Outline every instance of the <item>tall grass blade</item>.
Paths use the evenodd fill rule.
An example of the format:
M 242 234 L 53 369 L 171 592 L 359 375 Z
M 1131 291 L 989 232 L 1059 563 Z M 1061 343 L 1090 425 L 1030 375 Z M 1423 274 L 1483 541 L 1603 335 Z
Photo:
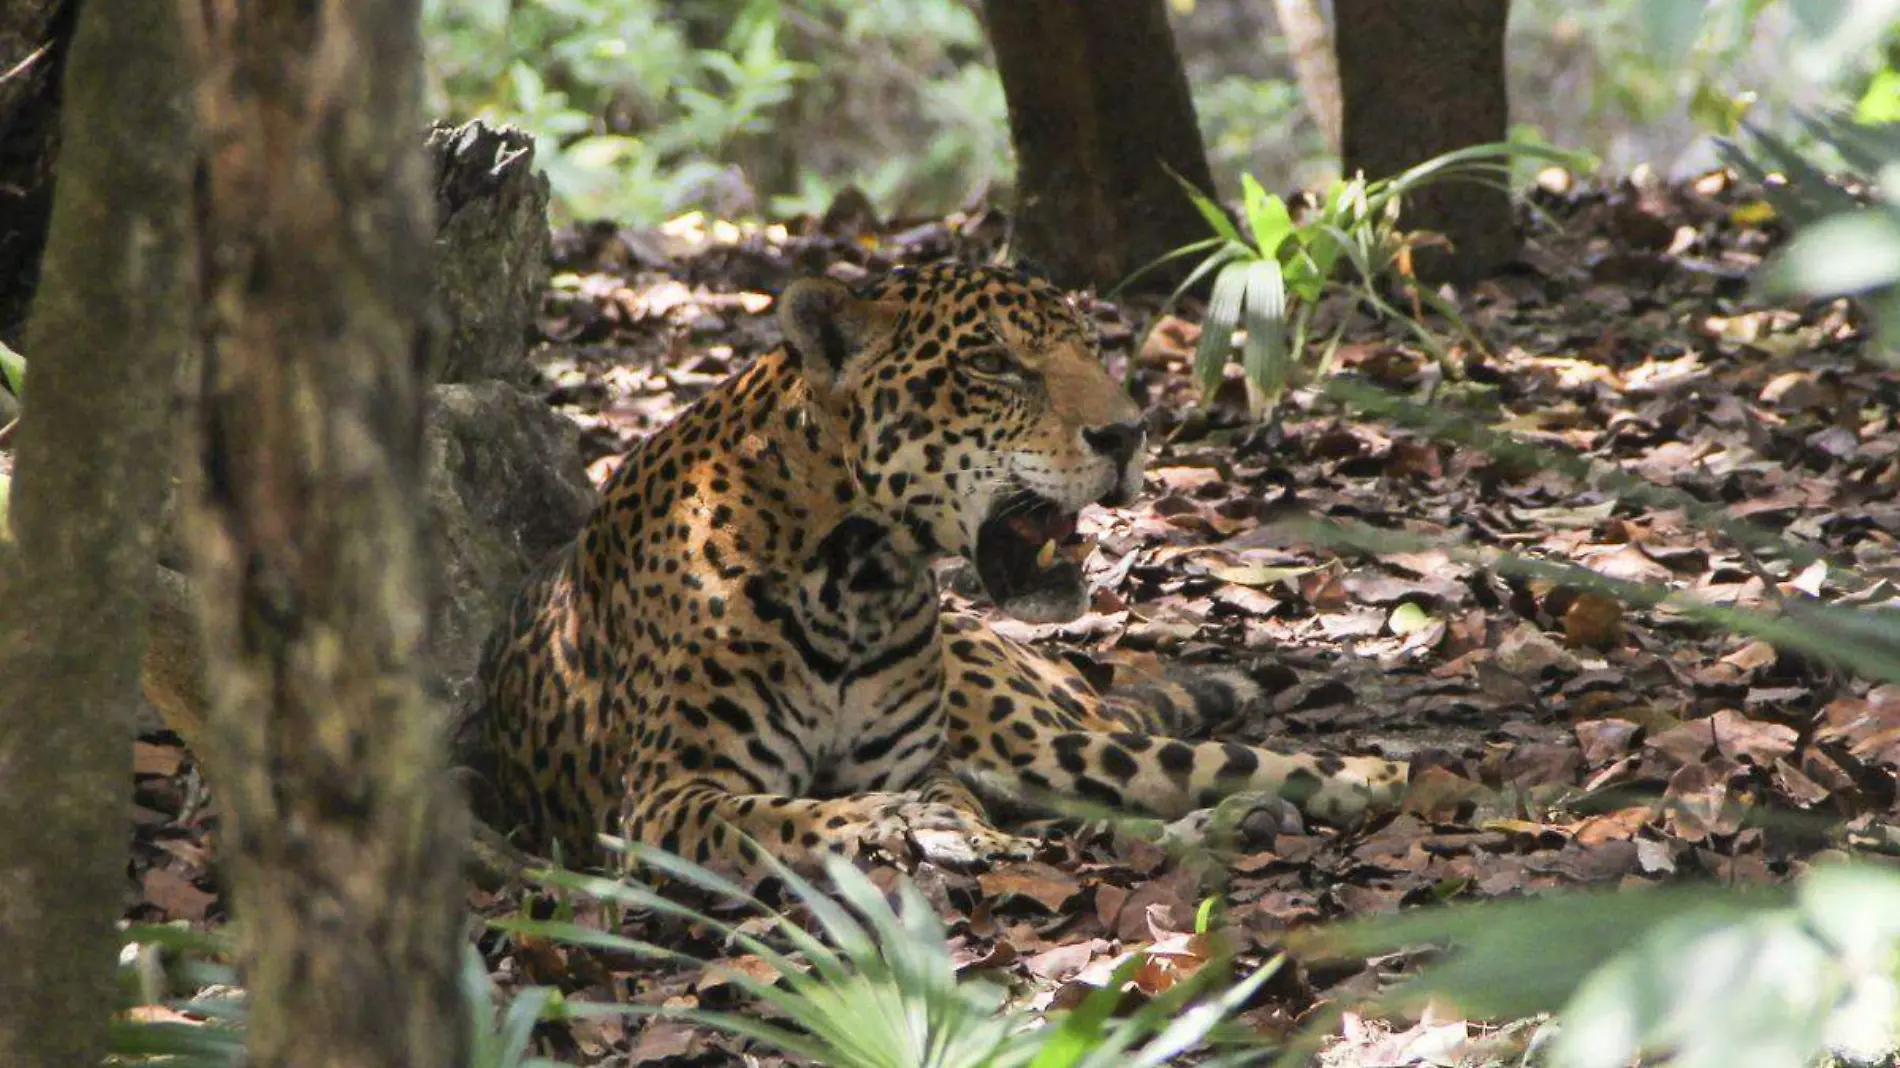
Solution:
M 1203 391 L 1211 392 L 1218 384 L 1232 349 L 1234 334 L 1238 328 L 1247 288 L 1248 264 L 1233 262 L 1224 267 L 1216 278 L 1203 323 L 1195 360 L 1195 376 Z
M 1172 261 L 1212 249 L 1228 243 L 1227 239 L 1217 235 L 1175 249 L 1165 253 L 1139 268 L 1119 282 L 1104 295 L 1109 300 L 1115 299 L 1135 282 L 1152 271 Z M 1177 290 L 1177 294 L 1186 291 L 1184 287 Z
M 1274 259 L 1261 259 L 1245 266 L 1244 316 L 1248 332 L 1243 347 L 1243 369 L 1270 406 L 1278 400 L 1286 386 L 1290 361 L 1287 339 L 1286 293 L 1280 264 Z
M 1226 240 L 1245 244 L 1244 239 L 1239 230 L 1218 203 L 1178 173 L 1164 164 L 1164 168 L 1175 181 L 1180 184 L 1193 205 L 1215 233 Z

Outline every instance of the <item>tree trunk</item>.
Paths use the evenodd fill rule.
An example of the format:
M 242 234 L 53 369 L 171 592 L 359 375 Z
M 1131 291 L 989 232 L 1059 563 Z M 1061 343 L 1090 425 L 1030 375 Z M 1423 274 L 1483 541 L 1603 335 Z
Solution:
M 1307 110 L 1320 130 L 1329 151 L 1337 156 L 1342 150 L 1341 86 L 1336 54 L 1332 41 L 1332 34 L 1319 0 L 1275 0 L 1276 16 Z
M 211 148 L 198 200 L 206 296 L 200 330 L 203 399 L 190 436 L 196 466 L 184 499 L 211 699 L 202 740 L 212 779 L 229 806 L 225 853 L 250 1003 L 248 1043 L 254 1066 L 457 1066 L 466 1062 L 467 1029 L 457 983 L 464 909 L 459 871 L 469 831 L 461 801 L 445 774 L 444 712 L 424 693 L 425 603 L 420 555 L 422 380 L 432 341 L 422 326 L 429 293 L 430 186 L 420 133 L 418 0 L 346 0 L 294 5 L 180 1 L 195 50 L 200 120 Z
M 1019 260 L 1032 261 L 1060 285 L 1108 288 L 1173 249 L 1208 236 L 1210 232 L 1168 169 L 1206 193 L 1213 184 L 1187 83 L 1166 17 L 1165 0 L 984 0 L 983 8 L 1006 99 L 1018 170 L 1012 247 Z M 1191 264 L 1145 276 L 1148 285 L 1161 285 Z
M 31 362 L 31 386 L 18 437 L 10 510 L 18 551 L 0 553 L 0 914 L 7 963 L 0 971 L 0 1065 L 63 1067 L 100 1064 L 111 1007 L 116 1003 L 114 923 L 125 906 L 133 721 L 138 695 L 141 625 L 154 567 L 154 532 L 172 456 L 169 416 L 180 359 L 187 350 L 192 268 L 188 206 L 192 168 L 190 113 L 176 13 L 164 5 L 88 5 L 72 44 L 64 88 L 68 129 L 37 298 L 24 348 Z
M 1335 0 L 1335 37 L 1343 88 L 1343 154 L 1346 173 L 1362 172 L 1369 178 L 1389 177 L 1447 151 L 1507 138 L 1508 108 L 1504 76 L 1504 46 L 1509 0 Z M 1431 185 L 1405 199 L 1401 226 L 1441 233 L 1452 243 L 1452 250 L 1426 250 L 1415 263 L 1421 278 L 1464 284 L 1493 272 L 1515 258 L 1519 248 L 1508 191 L 1464 180 Z
M 37 278 L 52 210 L 63 68 L 71 38 L 76 4 L 68 0 L 12 0 L 0 5 L 0 342 L 19 346 Z

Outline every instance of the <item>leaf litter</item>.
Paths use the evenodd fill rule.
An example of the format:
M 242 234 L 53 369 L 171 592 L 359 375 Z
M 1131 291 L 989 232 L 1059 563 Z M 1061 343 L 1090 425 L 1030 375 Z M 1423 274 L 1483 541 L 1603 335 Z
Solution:
M 882 879 L 912 878 L 945 921 L 959 974 L 1006 982 L 1016 1003 L 1043 1010 L 1073 1005 L 1138 950 L 1148 954 L 1126 985 L 1129 1008 L 1207 966 L 1251 971 L 1300 926 L 1445 902 L 1687 880 L 1779 882 L 1800 874 L 1823 849 L 1896 847 L 1900 685 L 1870 683 L 1769 642 L 1702 628 L 1668 603 L 1643 607 L 1570 582 L 1487 569 L 1474 553 L 1502 551 L 1722 604 L 1772 611 L 1793 600 L 1885 606 L 1900 579 L 1900 376 L 1867 361 L 1864 325 L 1843 305 L 1764 305 L 1747 282 L 1780 235 L 1720 173 L 1679 184 L 1635 182 L 1538 194 L 1521 267 L 1460 297 L 1487 349 L 1456 348 L 1457 377 L 1395 327 L 1360 321 L 1335 358 L 1339 372 L 1520 441 L 1580 457 L 1581 469 L 1340 407 L 1307 382 L 1267 421 L 1250 419 L 1234 373 L 1207 399 L 1191 387 L 1196 322 L 1084 296 L 1112 368 L 1147 407 L 1154 450 L 1141 502 L 1085 516 L 1093 610 L 1070 624 L 1032 626 L 997 616 L 950 565 L 945 600 L 1078 665 L 1097 685 L 1155 673 L 1172 664 L 1243 664 L 1270 695 L 1222 736 L 1277 747 L 1377 752 L 1415 762 L 1404 811 L 1349 831 L 1246 825 L 1203 847 L 1159 846 L 1139 825 L 1097 821 L 1066 827 L 1037 858 L 975 874 L 941 871 L 904 854 L 882 857 Z M 853 282 L 903 263 L 991 256 L 1006 233 L 1000 213 L 984 211 L 830 233 L 816 220 L 749 228 L 692 216 L 644 233 L 593 223 L 561 230 L 532 362 L 543 397 L 579 424 L 592 475 L 604 480 L 617 455 L 776 341 L 768 294 L 816 270 Z M 554 984 L 568 1000 L 729 1007 L 734 970 L 769 978 L 769 967 L 702 930 L 574 899 L 573 919 L 713 960 L 704 972 L 664 967 L 617 952 L 486 933 L 478 942 L 500 987 Z M 1282 1038 L 1326 1006 L 1346 1013 L 1329 1065 L 1460 1063 L 1513 1036 L 1440 1012 L 1385 1022 L 1353 1013 L 1410 960 L 1290 960 L 1241 1012 L 1240 1024 Z M 218 925 L 226 914 L 215 870 L 217 812 L 179 738 L 150 726 L 137 745 L 133 920 Z M 779 1058 L 683 1021 L 575 1015 L 537 1030 L 541 1051 L 586 1065 L 774 1064 Z M 1346 520 L 1405 540 L 1380 551 L 1327 545 L 1298 520 Z M 557 901 L 542 892 L 470 890 L 479 916 L 551 915 Z

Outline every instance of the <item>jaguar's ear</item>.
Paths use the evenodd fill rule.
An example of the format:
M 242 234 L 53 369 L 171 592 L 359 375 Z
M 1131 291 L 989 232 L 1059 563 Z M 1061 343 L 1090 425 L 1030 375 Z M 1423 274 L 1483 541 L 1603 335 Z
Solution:
M 778 298 L 778 317 L 783 334 L 807 381 L 819 392 L 829 391 L 845 376 L 870 343 L 890 328 L 891 316 L 887 306 L 855 296 L 845 284 L 829 278 L 800 279 L 787 287 Z

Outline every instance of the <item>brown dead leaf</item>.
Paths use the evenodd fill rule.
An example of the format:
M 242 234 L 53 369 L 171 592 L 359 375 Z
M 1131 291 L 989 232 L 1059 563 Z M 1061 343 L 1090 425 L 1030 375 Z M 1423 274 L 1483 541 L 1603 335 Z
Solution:
M 205 1026 L 208 1022 L 205 1017 L 179 1011 L 168 1006 L 155 1004 L 130 1006 L 119 1015 L 119 1019 L 142 1024 L 159 1024 L 195 1027 Z
M 1271 616 L 1284 604 L 1280 600 L 1250 586 L 1229 583 L 1216 590 L 1213 594 L 1214 601 L 1242 614 L 1254 616 Z
M 998 939 L 980 952 L 965 950 L 960 953 L 953 953 L 953 961 L 957 974 L 961 978 L 976 972 L 1004 968 L 1016 962 L 1020 955 L 1011 941 Z
M 1622 604 L 1614 599 L 1598 594 L 1586 592 L 1580 594 L 1572 601 L 1563 614 L 1563 624 L 1566 637 L 1571 645 L 1606 650 L 1622 641 Z
M 1774 768 L 1776 784 L 1800 807 L 1810 807 L 1826 800 L 1831 794 L 1830 790 L 1818 783 L 1785 760 L 1778 760 Z
M 1338 639 L 1376 636 L 1384 631 L 1386 624 L 1386 613 L 1377 609 L 1356 609 L 1351 611 L 1319 614 L 1317 621 L 1323 631 L 1329 638 Z
M 1798 734 L 1792 727 L 1745 717 L 1742 713 L 1725 708 L 1710 716 L 1718 750 L 1724 757 L 1766 768 L 1792 753 L 1798 741 Z
M 1573 673 L 1577 667 L 1575 658 L 1557 642 L 1530 623 L 1520 623 L 1500 639 L 1493 662 L 1502 671 L 1523 681 L 1538 678 L 1551 668 Z
M 1003 909 L 1029 902 L 1051 914 L 1059 914 L 1082 890 L 1074 878 L 1049 865 L 1035 862 L 1017 862 L 998 867 L 978 876 L 978 884 L 985 896 Z
M 1387 474 L 1393 477 L 1417 477 L 1436 480 L 1443 477 L 1444 473 L 1441 451 L 1435 443 L 1410 440 L 1395 441 L 1386 466 Z
M 1317 611 L 1342 607 L 1350 602 L 1350 594 L 1340 577 L 1334 570 L 1310 572 L 1299 577 L 1298 588 L 1301 598 Z
M 1113 920 L 1110 933 L 1125 944 L 1136 944 L 1152 939 L 1155 921 L 1151 910 L 1159 909 L 1162 925 L 1171 930 L 1189 924 L 1199 902 L 1198 883 L 1194 873 L 1185 868 L 1177 868 L 1137 886 L 1127 898 Z
M 1219 471 L 1209 467 L 1183 466 L 1162 466 L 1147 469 L 1146 476 L 1171 493 L 1182 494 L 1193 494 L 1204 489 L 1217 488 L 1224 484 Z
M 1210 933 L 1173 933 L 1132 951 L 1140 956 L 1141 961 L 1131 979 L 1135 989 L 1152 998 L 1196 975 L 1211 963 L 1227 959 L 1231 955 L 1221 944 L 1217 936 Z M 1116 961 L 1114 966 L 1119 967 L 1122 961 Z
M 1745 673 L 1752 673 L 1774 665 L 1777 661 L 1778 654 L 1772 643 L 1760 640 L 1754 640 L 1746 643 L 1736 650 L 1722 657 L 1721 662 L 1732 666 Z
M 635 1066 L 659 1062 L 667 1063 L 696 1059 L 707 1051 L 708 1032 L 704 1028 L 682 1022 L 654 1018 L 645 1027 L 629 1052 L 624 1064 Z
M 1572 828 L 1572 836 L 1580 844 L 1593 847 L 1609 842 L 1633 839 L 1655 815 L 1655 810 L 1647 805 L 1626 807 L 1606 814 L 1588 817 Z
M 1070 978 L 1079 972 L 1098 956 L 1106 953 L 1110 947 L 1107 941 L 1097 938 L 1058 946 L 1024 957 L 1022 961 L 1024 967 L 1033 976 L 1047 980 L 1062 980 Z
M 145 899 L 172 919 L 184 919 L 196 923 L 203 921 L 210 907 L 218 900 L 217 895 L 201 891 L 185 876 L 169 868 L 153 868 L 144 875 L 143 888 Z
M 1467 803 L 1490 792 L 1481 784 L 1458 775 L 1444 767 L 1435 766 L 1426 768 L 1412 779 L 1408 785 L 1403 809 L 1431 822 L 1453 822 Z
M 1890 767 L 1900 766 L 1900 686 L 1889 684 L 1872 690 L 1866 699 L 1844 698 L 1832 702 L 1823 709 L 1820 724 L 1815 733 L 1816 741 L 1843 742 L 1857 759 Z
M 1646 748 L 1665 754 L 1676 764 L 1690 764 L 1714 754 L 1764 767 L 1772 766 L 1775 761 L 1792 753 L 1798 737 L 1793 728 L 1748 718 L 1733 709 L 1723 709 L 1708 717 L 1687 721 L 1673 728 L 1651 735 Z
M 1147 337 L 1138 358 L 1144 364 L 1158 366 L 1190 359 L 1201 332 L 1199 325 L 1173 315 L 1166 315 L 1157 320 Z
M 1641 729 L 1638 724 L 1619 718 L 1580 721 L 1572 726 L 1582 750 L 1584 761 L 1591 767 L 1601 766 L 1628 754 Z
M 1646 584 L 1667 584 L 1673 580 L 1674 574 L 1668 567 L 1652 559 L 1637 545 L 1624 544 L 1587 547 L 1580 551 L 1577 562 L 1584 567 L 1613 579 Z
M 1731 800 L 1728 783 L 1737 766 L 1727 761 L 1718 758 L 1703 762 L 1686 764 L 1672 776 L 1664 794 L 1663 824 L 1671 834 L 1688 842 L 1703 842 L 1713 835 L 1732 835 L 1740 826 L 1742 808 Z
M 178 772 L 183 763 L 184 751 L 179 747 L 153 744 L 141 741 L 134 741 L 133 770 L 135 775 L 149 775 L 163 777 L 170 777 Z
M 512 956 L 523 977 L 536 984 L 555 985 L 567 980 L 569 972 L 569 955 L 565 948 L 547 939 L 530 936 L 518 936 Z

